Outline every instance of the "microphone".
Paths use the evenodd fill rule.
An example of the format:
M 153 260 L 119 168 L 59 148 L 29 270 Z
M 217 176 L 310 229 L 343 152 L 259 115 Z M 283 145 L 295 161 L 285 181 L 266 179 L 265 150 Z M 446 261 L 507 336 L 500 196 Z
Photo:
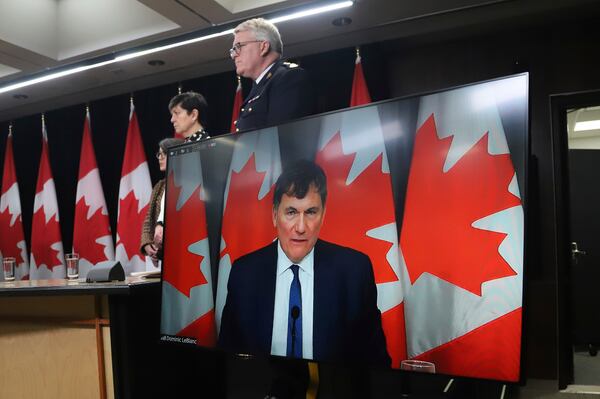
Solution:
M 292 322 L 292 341 L 291 345 L 292 353 L 293 355 L 295 353 L 296 333 L 296 322 L 300 315 L 300 308 L 296 305 L 294 305 L 291 310 Z

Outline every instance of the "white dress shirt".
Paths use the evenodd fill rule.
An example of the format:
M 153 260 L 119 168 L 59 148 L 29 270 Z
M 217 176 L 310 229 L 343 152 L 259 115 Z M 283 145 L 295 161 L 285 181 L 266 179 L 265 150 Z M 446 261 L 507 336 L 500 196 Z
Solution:
M 299 268 L 299 278 L 301 286 L 301 293 L 302 307 L 301 311 L 302 323 L 302 357 L 306 359 L 313 359 L 313 311 L 314 289 L 314 247 L 305 257 L 300 263 L 295 263 L 289 260 L 278 241 L 277 271 L 273 323 L 271 355 L 286 356 L 287 352 L 288 321 L 290 288 L 293 278 L 293 273 L 290 267 L 294 264 L 298 264 Z

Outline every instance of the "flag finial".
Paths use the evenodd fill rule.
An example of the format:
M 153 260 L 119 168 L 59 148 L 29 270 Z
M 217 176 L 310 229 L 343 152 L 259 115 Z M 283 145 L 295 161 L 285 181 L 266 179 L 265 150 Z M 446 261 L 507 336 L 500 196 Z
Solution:
M 9 124 L 9 135 L 12 135 L 13 126 L 13 122 L 11 121 Z
M 129 97 L 130 103 L 130 105 L 133 106 L 134 104 L 134 102 L 133 93 L 130 93 L 130 99 Z
M 239 75 L 235 75 L 237 76 L 237 81 L 238 85 L 241 84 L 241 77 Z
M 357 45 L 355 49 L 356 53 L 356 56 L 359 57 L 360 57 L 360 47 L 358 46 Z
M 181 94 L 182 92 L 182 84 L 180 83 L 178 83 L 178 87 L 177 91 L 178 89 L 178 94 Z
M 41 113 L 41 118 L 42 128 L 45 128 L 45 113 Z
M 89 115 L 90 111 L 89 103 L 87 103 L 85 107 L 86 115 L 86 116 Z

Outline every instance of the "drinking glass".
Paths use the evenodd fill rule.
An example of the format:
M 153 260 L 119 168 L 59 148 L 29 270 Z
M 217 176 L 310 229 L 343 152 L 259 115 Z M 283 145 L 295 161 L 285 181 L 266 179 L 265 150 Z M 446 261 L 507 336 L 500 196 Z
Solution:
M 15 275 L 16 259 L 13 257 L 4 257 L 2 263 L 3 261 L 3 266 L 4 280 L 7 281 L 11 281 L 15 280 Z
M 67 269 L 67 278 L 71 280 L 76 279 L 79 277 L 79 254 L 77 253 L 68 253 L 65 257 Z

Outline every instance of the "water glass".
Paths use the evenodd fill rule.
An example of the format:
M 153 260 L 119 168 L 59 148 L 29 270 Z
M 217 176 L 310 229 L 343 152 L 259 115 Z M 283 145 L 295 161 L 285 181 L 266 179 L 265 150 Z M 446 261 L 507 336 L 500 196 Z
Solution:
M 13 257 L 4 257 L 2 262 L 3 264 L 4 281 L 11 281 L 15 280 L 15 275 L 16 259 Z
M 79 276 L 79 254 L 77 253 L 68 253 L 65 257 L 67 269 L 67 278 L 71 280 L 73 279 L 77 279 Z

